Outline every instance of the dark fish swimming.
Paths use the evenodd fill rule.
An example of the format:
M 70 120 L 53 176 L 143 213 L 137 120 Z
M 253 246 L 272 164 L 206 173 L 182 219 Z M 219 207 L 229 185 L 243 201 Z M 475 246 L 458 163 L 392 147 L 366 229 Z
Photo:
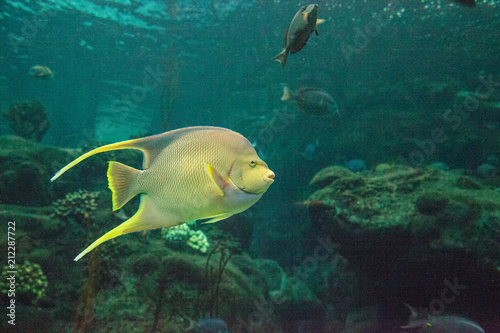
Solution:
M 303 7 L 296 13 L 289 26 L 284 36 L 283 49 L 278 55 L 271 59 L 273 61 L 275 60 L 280 62 L 283 68 L 285 66 L 288 54 L 293 54 L 301 50 L 306 44 L 313 30 L 318 35 L 317 25 L 325 21 L 323 20 L 317 20 L 317 14 L 318 4 L 312 4 Z
M 452 0 L 452 2 L 459 4 L 463 6 L 470 7 L 475 7 L 476 5 L 476 4 L 475 0 Z
M 295 92 L 294 92 L 289 88 L 285 86 L 283 95 L 280 99 L 284 101 L 291 100 L 295 100 L 299 109 L 304 112 L 313 115 L 324 115 L 328 114 L 332 110 L 338 113 L 338 108 L 336 103 L 332 96 L 326 92 L 320 89 L 312 87 L 307 87 L 301 88 Z
M 48 67 L 39 65 L 35 65 L 29 69 L 29 70 L 28 74 L 36 78 L 48 79 L 53 77 L 53 72 Z
M 485 331 L 476 323 L 468 319 L 461 317 L 452 315 L 438 316 L 431 316 L 427 315 L 426 318 L 421 319 L 417 319 L 419 315 L 418 315 L 417 311 L 410 306 L 405 304 L 411 310 L 411 316 L 409 324 L 400 328 L 406 331 L 428 333 L 453 333 L 457 332 L 462 333 L 485 333 Z
M 216 318 L 201 318 L 196 322 L 192 322 L 190 326 L 183 332 L 189 332 L 210 333 L 225 333 L 229 332 L 227 325 L 222 319 Z
M 302 155 L 306 160 L 311 161 L 313 160 L 314 154 L 316 150 L 319 145 L 319 139 L 317 139 L 315 140 L 317 141 L 308 143 Z

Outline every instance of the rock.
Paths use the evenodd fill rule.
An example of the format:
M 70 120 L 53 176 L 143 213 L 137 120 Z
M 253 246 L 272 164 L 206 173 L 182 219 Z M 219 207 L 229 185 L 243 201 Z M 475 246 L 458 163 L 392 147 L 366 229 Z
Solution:
M 0 138 L 0 196 L 4 204 L 31 205 L 44 205 L 52 201 L 57 185 L 51 184 L 50 179 L 57 170 L 58 163 L 62 164 L 66 161 L 73 159 L 77 155 L 63 149 L 44 145 L 15 136 L 4 136 Z
M 481 177 L 486 178 L 490 177 L 496 174 L 498 169 L 493 165 L 487 163 L 483 163 L 485 164 L 481 164 L 477 169 L 477 172 Z
M 344 166 L 346 168 L 353 172 L 360 172 L 366 169 L 366 162 L 360 159 L 354 159 L 345 163 Z
M 286 275 L 284 271 L 281 267 L 275 260 L 267 259 L 256 259 L 255 261 L 257 266 L 259 270 L 266 278 L 269 290 L 269 292 L 271 295 L 279 293 L 283 288 Z
M 415 214 L 412 218 L 410 224 L 410 229 L 412 233 L 418 241 L 430 242 L 430 241 L 439 237 L 440 233 L 440 227 L 437 222 L 436 216 L 421 214 Z
M 419 211 L 424 214 L 431 215 L 435 215 L 443 210 L 447 205 L 449 200 L 440 192 L 436 191 L 426 191 L 421 195 L 417 198 L 416 205 Z
M 392 165 L 385 163 L 380 163 L 382 164 L 378 164 L 375 168 L 375 172 L 378 174 L 384 174 L 392 171 L 394 167 L 394 165 Z
M 360 281 L 359 298 L 368 300 L 374 297 L 374 290 L 385 287 L 385 279 L 392 279 L 408 289 L 404 281 L 400 280 L 400 276 L 409 273 L 401 271 L 402 267 L 409 270 L 407 262 L 432 259 L 438 264 L 434 268 L 436 276 L 451 274 L 443 271 L 452 268 L 444 264 L 449 257 L 463 257 L 465 252 L 474 267 L 479 266 L 484 267 L 484 271 L 477 271 L 478 277 L 482 274 L 492 274 L 491 269 L 500 266 L 500 197 L 493 185 L 485 185 L 478 189 L 464 189 L 457 186 L 457 179 L 462 179 L 459 184 L 464 182 L 462 172 L 452 170 L 447 172 L 431 169 L 415 169 L 400 167 L 391 172 L 380 175 L 379 171 L 366 171 L 362 176 L 348 176 L 337 179 L 330 184 L 312 194 L 307 201 L 312 224 L 337 244 L 339 253 L 355 267 Z M 425 278 L 422 272 L 411 270 L 416 280 Z M 473 183 L 477 180 L 472 177 L 466 183 Z M 466 274 L 476 274 L 475 270 Z
M 261 274 L 266 277 L 271 299 L 275 301 L 279 304 L 283 304 L 289 302 L 296 303 L 316 301 L 316 299 L 312 292 L 303 280 L 297 276 L 291 275 L 292 276 L 287 275 L 281 267 L 276 261 L 269 259 L 256 259 L 255 262 Z
M 379 331 L 378 325 L 377 310 L 375 307 L 365 307 L 365 308 L 353 310 L 348 314 L 345 322 L 345 326 L 341 333 L 364 333 L 375 332 Z
M 449 167 L 446 163 L 440 162 L 436 162 L 432 164 L 431 163 L 430 167 L 436 170 L 447 171 L 451 170 L 450 169 Z
M 310 185 L 316 188 L 322 188 L 326 186 L 335 180 L 349 176 L 353 176 L 354 174 L 353 172 L 341 166 L 330 166 L 323 169 L 316 174 L 310 182 L 309 185 Z
M 495 166 L 499 166 L 500 162 L 498 157 L 495 155 L 491 155 L 487 157 L 486 163 Z
M 134 151 L 118 152 L 99 154 L 93 161 L 83 162 L 55 182 L 49 181 L 55 172 L 74 159 L 81 155 L 81 151 L 77 149 L 67 149 L 45 145 L 15 136 L 1 136 L 0 141 L 0 195 L 3 204 L 30 205 L 46 205 L 58 198 L 62 198 L 68 193 L 73 192 L 85 186 L 91 189 L 96 187 L 103 188 L 107 187 L 106 169 L 107 165 L 106 161 L 118 159 L 129 165 L 136 167 L 139 162 L 140 152 Z M 81 179 L 87 180 L 82 184 Z
M 458 176 L 456 181 L 455 184 L 458 188 L 463 189 L 468 189 L 477 190 L 483 188 L 483 187 L 478 180 L 472 177 L 461 175 L 459 176 Z

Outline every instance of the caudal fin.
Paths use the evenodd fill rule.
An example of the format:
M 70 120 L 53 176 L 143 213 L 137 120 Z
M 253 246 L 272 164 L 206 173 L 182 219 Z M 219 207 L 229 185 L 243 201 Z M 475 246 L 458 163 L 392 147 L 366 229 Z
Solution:
M 283 96 L 281 98 L 282 101 L 284 101 L 292 99 L 296 96 L 295 95 L 289 87 L 285 86 L 283 89 Z
M 286 48 L 276 56 L 271 59 L 271 61 L 279 61 L 283 67 L 285 66 L 288 54 L 289 53 L 288 48 Z
M 141 203 L 137 212 L 129 219 L 105 234 L 98 239 L 89 246 L 76 257 L 75 257 L 74 261 L 78 261 L 89 252 L 101 244 L 116 237 L 133 232 L 172 226 L 186 221 L 180 220 L 177 216 L 158 211 L 158 210 L 147 194 L 143 194 L 141 198 Z
M 118 162 L 110 161 L 107 174 L 108 180 L 108 185 L 112 192 L 113 212 L 119 209 L 131 199 L 139 193 L 135 186 L 137 178 L 141 171 Z

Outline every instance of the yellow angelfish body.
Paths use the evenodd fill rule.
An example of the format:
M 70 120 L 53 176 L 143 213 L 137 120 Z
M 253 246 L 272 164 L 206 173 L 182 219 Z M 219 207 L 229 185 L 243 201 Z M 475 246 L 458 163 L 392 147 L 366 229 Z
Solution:
M 109 186 L 113 193 L 113 210 L 118 210 L 137 194 L 141 194 L 141 201 L 138 211 L 129 219 L 99 238 L 74 259 L 76 261 L 105 241 L 127 233 L 176 225 L 194 220 L 210 218 L 209 223 L 220 221 L 245 210 L 257 202 L 273 182 L 274 174 L 264 161 L 260 159 L 250 142 L 240 134 L 225 128 L 198 126 L 179 129 L 153 136 L 111 144 L 90 151 L 70 163 L 55 174 L 51 181 L 56 179 L 69 169 L 83 160 L 97 153 L 122 149 L 138 149 L 144 153 L 143 170 L 138 170 L 117 162 L 109 162 L 108 175 Z

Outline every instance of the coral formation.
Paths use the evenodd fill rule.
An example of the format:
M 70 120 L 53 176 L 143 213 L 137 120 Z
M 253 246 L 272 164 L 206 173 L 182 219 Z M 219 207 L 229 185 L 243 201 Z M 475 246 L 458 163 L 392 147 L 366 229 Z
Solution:
M 4 109 L 2 113 L 5 118 L 9 121 L 10 125 L 16 134 L 24 138 L 40 142 L 43 136 L 50 126 L 47 113 L 42 103 L 38 101 L 34 100 L 32 101 L 17 101 L 12 103 L 8 108 Z
M 68 193 L 64 199 L 60 199 L 52 203 L 53 215 L 63 220 L 73 219 L 78 222 L 90 219 L 97 208 L 96 200 L 99 196 L 100 192 L 91 192 L 79 189 L 78 191 L 72 193 Z
M 323 169 L 316 174 L 312 179 L 309 184 L 310 185 L 316 188 L 323 188 L 337 179 L 352 176 L 355 174 L 350 170 L 340 166 L 330 166 Z
M 208 248 L 210 245 L 206 236 L 201 230 L 192 230 L 190 226 L 196 226 L 196 221 L 190 221 L 190 222 L 167 228 L 163 228 L 162 231 L 163 238 L 170 242 L 180 243 L 184 243 L 190 247 L 203 253 L 206 253 Z
M 369 304 L 373 298 L 392 294 L 394 290 L 413 290 L 414 294 L 404 295 L 408 299 L 433 299 L 435 290 L 440 290 L 445 279 L 458 276 L 470 285 L 481 285 L 481 290 L 475 290 L 463 298 L 470 297 L 467 301 L 476 302 L 486 296 L 492 288 L 499 288 L 496 279 L 500 262 L 500 197 L 494 184 L 466 176 L 462 170 L 441 171 L 430 167 L 425 169 L 383 165 L 372 171 L 366 171 L 360 175 L 339 178 L 313 193 L 307 201 L 312 223 L 338 246 L 338 253 L 347 260 L 354 270 L 359 284 L 356 297 L 358 302 Z
M 199 252 L 205 253 L 210 245 L 206 236 L 201 230 L 191 231 L 191 235 L 187 241 L 186 244 L 195 249 L 201 251 Z
M 413 241 L 432 242 L 433 246 L 444 248 L 468 248 L 472 253 L 485 250 L 485 239 L 478 236 L 483 233 L 485 225 L 494 226 L 498 221 L 493 217 L 499 215 L 500 203 L 494 189 L 479 181 L 463 175 L 461 171 L 451 171 L 445 172 L 433 169 L 414 169 L 403 166 L 383 166 L 361 176 L 346 176 L 336 179 L 330 184 L 312 194 L 308 199 L 310 214 L 315 225 L 349 249 L 360 245 L 370 253 L 369 246 L 389 242 L 402 248 L 409 248 Z M 490 249 L 492 256 L 486 256 L 493 260 L 500 249 L 498 245 Z M 432 239 L 427 238 L 432 235 Z
M 14 271 L 17 271 L 16 278 L 18 282 L 13 289 L 17 298 L 27 304 L 36 304 L 46 296 L 46 289 L 48 286 L 48 281 L 42 269 L 38 264 L 25 260 L 23 264 L 18 266 Z M 4 265 L 0 278 L 0 290 L 2 290 L 2 295 L 6 296 L 10 289 L 11 289 L 9 280 L 7 278 L 12 274 L 7 272 L 14 270 Z

